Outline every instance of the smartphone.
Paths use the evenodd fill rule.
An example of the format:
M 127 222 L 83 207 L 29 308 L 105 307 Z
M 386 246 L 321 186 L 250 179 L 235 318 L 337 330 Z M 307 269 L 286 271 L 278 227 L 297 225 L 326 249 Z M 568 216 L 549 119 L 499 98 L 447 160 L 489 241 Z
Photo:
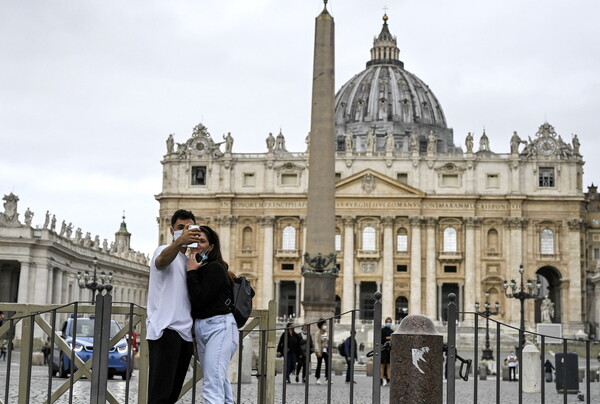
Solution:
M 186 246 L 188 248 L 196 248 L 198 247 L 198 243 L 193 243 Z M 190 225 L 189 224 L 188 229 L 198 229 L 201 227 L 198 225 Z

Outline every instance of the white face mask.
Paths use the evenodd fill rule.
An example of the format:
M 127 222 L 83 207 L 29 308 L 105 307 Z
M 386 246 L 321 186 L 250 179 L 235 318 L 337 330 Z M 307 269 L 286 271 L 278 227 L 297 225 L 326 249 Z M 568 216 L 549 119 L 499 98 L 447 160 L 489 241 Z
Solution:
M 183 231 L 184 230 L 178 230 L 174 231 L 173 235 L 173 239 L 176 240 L 182 235 Z

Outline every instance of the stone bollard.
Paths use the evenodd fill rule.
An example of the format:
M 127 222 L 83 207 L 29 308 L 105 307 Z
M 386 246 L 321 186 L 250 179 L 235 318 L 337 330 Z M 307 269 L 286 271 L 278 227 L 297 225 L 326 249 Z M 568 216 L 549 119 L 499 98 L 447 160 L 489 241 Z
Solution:
M 527 371 L 520 371 L 519 377 L 522 377 L 523 382 L 522 384 L 523 392 L 530 393 L 537 393 L 541 392 L 541 386 L 540 352 L 534 344 L 526 344 L 522 351 L 522 358 L 523 364 L 519 368 Z
M 425 403 L 423 404 L 442 403 L 443 399 L 443 336 L 437 333 L 431 320 L 423 315 L 408 315 L 401 323 L 397 330 L 392 335 L 390 403 L 407 404 Z

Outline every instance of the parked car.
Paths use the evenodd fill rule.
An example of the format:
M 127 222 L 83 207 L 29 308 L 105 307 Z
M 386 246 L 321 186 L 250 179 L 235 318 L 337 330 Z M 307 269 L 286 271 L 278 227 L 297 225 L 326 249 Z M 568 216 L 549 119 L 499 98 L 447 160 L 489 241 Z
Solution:
M 75 334 L 75 339 L 73 342 L 73 333 L 74 318 L 70 318 L 64 322 L 61 331 L 61 337 L 70 347 L 74 342 L 73 349 L 76 354 L 83 362 L 87 362 L 93 355 L 94 330 L 95 320 L 92 318 L 83 318 L 77 317 L 77 331 Z M 133 357 L 130 351 L 125 338 L 121 338 L 109 351 L 108 370 L 108 377 L 111 378 L 115 375 L 121 375 L 125 381 L 128 375 L 128 365 Z M 58 373 L 59 377 L 66 378 L 70 371 L 70 356 L 66 354 L 59 349 L 55 347 L 53 358 L 53 366 L 54 376 Z M 120 325 L 115 321 L 111 319 L 110 338 L 114 337 L 121 329 Z M 77 370 L 76 365 L 73 369 Z

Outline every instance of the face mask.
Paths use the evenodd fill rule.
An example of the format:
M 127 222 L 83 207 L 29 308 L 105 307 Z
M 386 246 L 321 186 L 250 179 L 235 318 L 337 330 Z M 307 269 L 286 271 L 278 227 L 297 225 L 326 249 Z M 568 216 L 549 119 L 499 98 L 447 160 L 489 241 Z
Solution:
M 176 240 L 182 235 L 183 231 L 184 230 L 176 230 L 178 231 L 174 231 L 173 235 L 173 239 Z
M 328 327 L 325 325 L 323 327 L 322 325 L 322 330 L 327 330 Z
M 392 324 L 390 323 L 386 323 L 385 326 L 389 328 L 391 328 Z
M 307 333 L 308 332 L 304 330 L 303 329 L 302 334 L 306 335 Z

